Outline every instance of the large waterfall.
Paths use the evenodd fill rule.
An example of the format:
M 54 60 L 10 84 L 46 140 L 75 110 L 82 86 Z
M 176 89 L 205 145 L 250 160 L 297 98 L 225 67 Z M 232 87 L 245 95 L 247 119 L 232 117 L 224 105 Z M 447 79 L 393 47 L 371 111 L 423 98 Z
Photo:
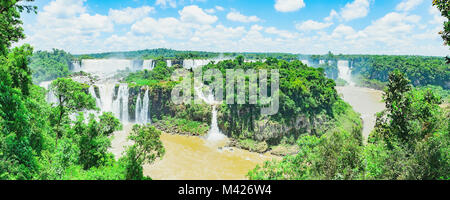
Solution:
M 50 90 L 50 86 L 52 82 L 51 81 L 48 81 L 40 83 L 40 87 L 44 88 L 48 90 L 47 97 L 47 102 L 52 103 L 56 103 L 58 102 L 56 96 L 55 96 L 53 91 Z
M 154 66 L 155 68 L 155 64 L 154 60 L 144 60 L 143 63 L 142 69 L 153 70 Z
M 139 94 L 136 102 L 135 117 L 135 123 L 141 124 L 145 124 L 151 122 L 149 108 L 149 92 L 147 89 L 144 93 L 144 95 L 143 99 L 141 99 L 141 95 Z
M 208 131 L 207 140 L 210 141 L 219 141 L 225 139 L 225 137 L 220 130 L 218 126 L 217 118 L 217 114 L 216 105 L 213 105 L 212 111 L 212 115 L 211 126 L 209 133 Z
M 134 67 L 135 69 L 133 60 L 119 59 L 86 59 L 81 61 L 81 66 L 78 71 L 83 71 L 85 72 L 94 74 L 99 75 L 102 77 L 111 74 L 113 74 L 119 70 L 128 70 L 126 69 L 132 70 Z
M 355 84 L 352 79 L 351 70 L 348 61 L 340 60 L 338 62 L 339 76 L 338 74 L 339 78 L 340 78 L 346 81 L 350 86 L 354 86 Z
M 302 63 L 309 66 L 310 65 L 308 60 L 301 60 Z
M 134 123 L 141 124 L 151 123 L 150 96 L 148 88 L 141 90 L 137 97 L 135 109 L 132 113 L 129 109 L 133 98 L 130 98 L 130 92 L 127 84 L 120 83 L 115 77 L 118 71 L 129 70 L 140 70 L 145 69 L 152 70 L 157 63 L 153 60 L 137 60 L 115 59 L 87 59 L 80 62 L 74 60 L 73 67 L 73 72 L 84 71 L 100 77 L 89 89 L 89 92 L 96 101 L 96 105 L 100 110 L 100 112 L 111 112 L 124 124 Z M 221 132 L 218 127 L 217 116 L 217 106 L 220 103 L 215 101 L 211 91 L 206 96 L 200 88 L 194 88 L 198 96 L 208 104 L 212 106 L 212 110 L 211 129 L 206 139 L 214 141 L 221 140 L 226 138 Z M 187 69 L 193 69 L 204 66 L 211 62 L 217 62 L 225 59 L 196 60 L 183 60 L 183 67 Z M 49 91 L 47 98 L 48 102 L 57 103 L 56 98 L 52 91 Z M 49 90 L 50 81 L 41 83 L 41 86 Z M 167 65 L 172 67 L 172 61 L 167 59 Z M 86 82 L 82 79 L 76 81 Z M 90 110 L 88 113 L 92 113 Z M 130 114 L 135 116 L 130 116 Z
M 211 90 L 208 90 L 208 94 L 206 96 L 204 93 L 202 89 L 203 89 L 203 87 L 202 83 L 200 87 L 194 87 L 195 92 L 197 96 L 207 104 L 212 105 L 212 109 L 211 113 L 212 113 L 211 125 L 210 129 L 206 138 L 209 141 L 214 141 L 212 142 L 220 141 L 226 138 L 226 137 L 220 130 L 218 126 L 217 117 L 217 111 L 216 106 L 220 104 L 220 102 L 217 102 L 214 98 L 214 96 Z
M 184 60 L 183 63 L 183 67 L 186 69 L 195 69 L 199 67 L 202 67 L 210 63 L 211 62 L 217 63 L 218 62 L 225 60 L 225 58 L 217 58 L 215 59 L 192 59 Z
M 129 100 L 129 93 L 128 86 L 125 84 L 120 84 L 117 94 L 117 96 L 115 100 L 114 100 L 112 104 L 113 106 L 113 112 L 116 116 L 119 119 L 125 124 L 129 123 L 129 111 L 128 113 L 129 104 L 128 106 Z

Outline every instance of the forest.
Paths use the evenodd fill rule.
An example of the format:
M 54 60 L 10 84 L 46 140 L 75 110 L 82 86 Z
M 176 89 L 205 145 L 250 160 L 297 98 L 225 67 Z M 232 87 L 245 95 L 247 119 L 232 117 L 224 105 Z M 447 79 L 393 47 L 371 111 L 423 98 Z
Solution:
M 0 2 L 0 180 L 152 180 L 143 173 L 143 165 L 152 163 L 165 156 L 165 148 L 161 140 L 163 132 L 173 132 L 195 136 L 201 136 L 207 134 L 211 120 L 211 107 L 206 104 L 187 104 L 175 105 L 170 99 L 171 91 L 180 82 L 171 80 L 171 76 L 174 71 L 183 67 L 179 64 L 168 67 L 165 59 L 194 59 L 214 58 L 222 56 L 230 59 L 205 65 L 200 70 L 216 69 L 224 73 L 227 69 L 242 70 L 277 69 L 280 73 L 280 111 L 273 116 L 263 116 L 257 111 L 266 104 L 221 104 L 218 108 L 218 120 L 220 129 L 226 133 L 235 147 L 261 153 L 277 149 L 288 149 L 279 153 L 283 160 L 268 161 L 248 172 L 247 178 L 256 180 L 450 180 L 450 113 L 448 108 L 441 105 L 448 96 L 450 71 L 445 58 L 412 56 L 338 55 L 309 56 L 279 53 L 215 53 L 159 49 L 138 51 L 80 55 L 73 55 L 62 50 L 36 51 L 28 44 L 14 47 L 15 43 L 25 38 L 21 17 L 22 12 L 37 13 L 37 7 L 28 4 L 33 0 Z M 133 144 L 127 147 L 121 158 L 116 158 L 110 151 L 113 132 L 123 130 L 123 124 L 111 112 L 104 112 L 97 116 L 84 111 L 101 111 L 96 105 L 96 99 L 89 91 L 90 85 L 74 81 L 71 77 L 72 61 L 94 58 L 118 58 L 134 59 L 156 59 L 156 64 L 153 69 L 127 73 L 120 84 L 127 84 L 130 95 L 128 112 L 135 113 L 137 98 L 143 96 L 143 88 L 149 89 L 152 124 L 134 125 L 128 138 Z M 339 95 L 335 88 L 338 82 L 336 60 L 345 59 L 351 60 L 353 72 L 363 80 L 376 81 L 382 85 L 385 109 L 378 114 L 374 131 L 370 134 L 367 144 L 363 142 L 361 117 Z M 55 104 L 46 101 L 47 90 L 34 84 L 54 80 L 49 86 L 56 98 Z M 301 58 L 332 61 L 316 66 L 308 66 L 301 62 Z M 449 1 L 434 0 L 435 5 L 448 17 Z M 447 21 L 442 36 L 448 42 L 449 25 Z M 246 84 L 250 87 L 250 76 L 242 74 Z M 257 62 L 243 62 L 246 58 Z

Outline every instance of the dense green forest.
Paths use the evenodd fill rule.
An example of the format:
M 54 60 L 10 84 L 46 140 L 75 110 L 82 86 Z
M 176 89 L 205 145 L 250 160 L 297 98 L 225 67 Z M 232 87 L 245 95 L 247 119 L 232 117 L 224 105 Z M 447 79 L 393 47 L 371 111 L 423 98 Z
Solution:
M 82 59 L 94 58 L 98 59 L 113 58 L 136 59 L 157 59 L 162 57 L 168 59 L 182 60 L 187 59 L 203 59 L 226 58 L 233 58 L 239 55 L 243 55 L 246 59 L 253 60 L 261 60 L 270 57 L 287 60 L 293 60 L 297 59 L 297 55 L 293 54 L 285 53 L 253 53 L 245 52 L 241 53 L 233 52 L 230 53 L 226 52 L 216 52 L 194 51 L 181 51 L 169 49 L 159 48 L 161 49 L 151 49 L 135 51 L 119 52 L 113 52 L 93 54 L 76 55 L 77 58 Z
M 12 43 L 24 38 L 23 30 L 20 26 L 20 11 L 35 12 L 36 7 L 24 5 L 22 1 L 1 1 L 0 30 L 0 93 L 0 179 L 19 180 L 78 179 L 148 179 L 143 176 L 142 164 L 154 162 L 153 161 L 164 154 L 164 148 L 159 138 L 161 132 L 152 127 L 135 125 L 129 139 L 135 142 L 120 160 L 116 161 L 113 155 L 107 151 L 111 144 L 110 134 L 121 128 L 120 122 L 110 113 L 105 113 L 97 118 L 90 114 L 86 119 L 81 111 L 96 109 L 94 98 L 87 93 L 87 85 L 75 82 L 66 78 L 60 78 L 53 82 L 51 87 L 59 101 L 55 104 L 51 105 L 45 101 L 46 90 L 32 84 L 32 73 L 29 65 L 33 50 L 28 44 L 10 49 Z M 67 56 L 64 52 L 54 51 L 53 54 L 39 52 L 38 56 L 52 55 L 50 60 Z M 53 67 L 66 72 L 65 66 L 57 65 Z M 76 120 L 70 117 L 76 115 Z M 47 63 L 47 59 L 41 62 Z
M 333 62 L 311 67 L 307 66 L 298 60 L 301 56 L 292 54 L 260 53 L 219 53 L 178 51 L 161 49 L 73 56 L 61 50 L 33 52 L 33 48 L 27 44 L 12 48 L 13 43 L 25 38 L 20 17 L 21 11 L 36 12 L 36 7 L 27 5 L 31 0 L 15 1 L 1 1 L 0 36 L 0 180 L 150 180 L 143 173 L 143 165 L 152 163 L 165 155 L 165 150 L 160 138 L 162 131 L 175 131 L 181 134 L 206 135 L 211 121 L 211 106 L 204 104 L 189 104 L 175 105 L 171 100 L 171 91 L 180 82 L 169 79 L 174 71 L 183 67 L 178 64 L 168 67 L 164 59 L 234 57 L 232 59 L 206 65 L 201 70 L 215 69 L 224 72 L 228 69 L 241 70 L 277 69 L 280 73 L 280 108 L 277 114 L 265 117 L 258 112 L 265 104 L 223 104 L 218 107 L 220 128 L 234 141 L 236 146 L 261 153 L 282 146 L 298 146 L 299 151 L 287 156 L 281 161 L 270 161 L 248 173 L 249 179 L 337 179 L 450 179 L 450 129 L 448 108 L 441 108 L 442 96 L 448 95 L 449 66 L 443 58 L 408 56 L 348 56 L 328 54 L 323 56 L 310 56 L 315 66 L 320 59 Z M 134 125 L 129 137 L 132 143 L 119 160 L 107 150 L 111 147 L 112 133 L 123 128 L 119 120 L 111 113 L 102 113 L 98 116 L 84 114 L 86 110 L 98 111 L 94 98 L 88 91 L 90 86 L 68 78 L 72 59 L 121 57 L 129 59 L 157 59 L 157 64 L 152 71 L 145 70 L 132 73 L 122 80 L 129 85 L 130 101 L 129 113 L 134 113 L 138 96 L 146 89 L 151 90 L 150 106 L 153 125 Z M 350 59 L 355 73 L 366 79 L 378 81 L 386 86 L 384 92 L 385 110 L 378 114 L 375 130 L 371 134 L 367 145 L 363 145 L 361 117 L 336 92 L 337 69 L 336 61 L 342 58 Z M 33 84 L 52 79 L 51 89 L 57 100 L 56 104 L 46 102 L 46 90 Z M 448 21 L 442 37 L 448 40 Z M 251 76 L 242 74 L 249 88 Z M 435 4 L 444 4 L 448 7 L 448 2 L 435 0 Z M 247 64 L 244 59 L 261 60 Z M 236 100 L 237 96 L 228 97 Z M 438 95 L 432 91 L 440 91 Z
M 33 82 L 38 83 L 45 81 L 55 80 L 56 78 L 65 77 L 69 75 L 72 68 L 72 62 L 74 59 L 72 55 L 62 50 L 55 49 L 51 52 L 41 51 L 34 52 L 31 58 L 31 62 L 29 66 L 32 72 Z
M 220 70 L 223 74 L 228 69 L 241 70 L 256 69 L 280 69 L 280 111 L 274 116 L 262 116 L 259 111 L 264 106 L 259 103 L 255 105 L 249 103 L 246 98 L 246 104 L 240 105 L 234 104 L 228 105 L 224 102 L 219 108 L 219 127 L 230 137 L 237 141 L 237 146 L 245 146 L 250 140 L 252 144 L 266 147 L 257 151 L 264 152 L 271 147 L 279 145 L 294 145 L 297 138 L 304 134 L 322 135 L 332 130 L 346 130 L 362 141 L 361 130 L 361 122 L 358 115 L 351 108 L 338 97 L 334 81 L 325 77 L 323 69 L 309 67 L 298 61 L 289 62 L 269 57 L 265 62 L 257 62 L 249 63 L 243 62 L 243 57 L 239 55 L 236 59 L 223 61 L 216 64 L 209 64 L 203 67 L 203 71 L 210 69 Z M 170 81 L 170 76 L 174 70 L 182 67 L 178 65 L 167 67 L 165 62 L 160 61 L 152 71 L 142 71 L 130 74 L 126 79 L 132 92 L 130 107 L 130 113 L 134 112 L 137 95 L 143 95 L 140 88 L 147 87 L 150 91 L 152 117 L 158 124 L 167 124 L 163 120 L 172 119 L 185 120 L 196 123 L 209 123 L 211 116 L 209 106 L 205 104 L 201 105 L 196 104 L 174 105 L 170 99 L 170 93 L 177 82 Z M 187 122 L 177 129 L 185 129 Z M 223 96 L 228 99 L 225 88 Z M 248 85 L 248 74 L 245 78 Z M 201 135 L 196 132 L 191 135 Z
M 330 53 L 326 55 L 314 55 L 310 57 L 312 63 L 318 63 L 320 60 L 336 62 L 338 60 L 348 60 L 351 66 L 352 72 L 354 76 L 358 77 L 361 84 L 365 81 L 369 81 L 374 80 L 383 83 L 387 83 L 389 74 L 394 70 L 399 70 L 404 73 L 412 82 L 413 86 L 422 86 L 433 85 L 440 86 L 446 89 L 450 89 L 450 83 L 447 77 L 450 77 L 450 65 L 446 63 L 445 58 L 441 57 L 413 56 L 402 56 L 380 55 L 334 55 Z
M 444 112 L 439 106 L 441 100 L 429 90 L 425 91 L 413 90 L 409 80 L 401 73 L 397 71 L 390 74 L 388 86 L 383 97 L 386 103 L 386 110 L 378 114 L 376 126 L 370 137 L 368 146 L 360 146 L 359 139 L 345 132 L 333 131 L 321 136 L 311 135 L 304 135 L 297 142 L 300 147 L 300 151 L 297 155 L 285 157 L 281 162 L 268 162 L 263 166 L 258 166 L 248 174 L 251 179 L 270 179 L 274 180 L 287 179 L 297 179 L 301 180 L 316 179 L 334 180 L 345 179 L 386 179 L 390 180 L 405 179 L 412 180 L 435 179 L 449 179 L 450 161 L 448 153 L 450 140 L 448 120 L 450 116 L 448 110 Z

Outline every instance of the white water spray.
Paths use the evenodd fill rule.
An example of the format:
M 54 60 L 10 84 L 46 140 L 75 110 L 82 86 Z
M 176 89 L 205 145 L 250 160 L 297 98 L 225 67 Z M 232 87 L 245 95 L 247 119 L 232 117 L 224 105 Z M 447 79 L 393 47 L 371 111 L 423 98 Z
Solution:
M 150 115 L 149 110 L 149 91 L 147 90 L 146 89 L 143 99 L 141 99 L 141 95 L 139 93 L 136 104 L 135 119 L 135 123 L 142 124 L 152 123 L 151 122 L 151 120 L 149 116 Z
M 218 126 L 217 118 L 217 114 L 216 105 L 213 105 L 212 112 L 211 129 L 210 129 L 206 138 L 209 141 L 220 141 L 225 139 L 226 137 L 227 136 L 223 135 Z
M 352 79 L 351 75 L 351 71 L 349 66 L 349 62 L 348 61 L 340 60 L 338 62 L 339 75 L 337 76 L 342 79 L 349 83 L 350 86 L 355 86 L 355 84 Z
M 121 120 L 124 124 L 128 124 L 129 122 L 128 105 L 129 93 L 128 86 L 125 84 L 121 84 L 119 87 L 117 97 L 117 99 L 113 101 L 112 106 L 113 104 L 113 112 L 117 118 Z

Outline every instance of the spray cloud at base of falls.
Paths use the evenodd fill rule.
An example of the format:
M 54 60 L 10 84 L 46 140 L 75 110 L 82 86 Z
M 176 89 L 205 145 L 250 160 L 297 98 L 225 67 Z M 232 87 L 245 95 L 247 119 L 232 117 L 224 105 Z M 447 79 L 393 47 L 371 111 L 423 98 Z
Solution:
M 352 73 L 349 65 L 349 61 L 339 60 L 338 62 L 338 66 L 339 72 L 338 77 L 344 80 L 351 86 L 355 86 L 355 82 L 354 84 L 352 77 Z
M 84 60 L 72 62 L 72 72 L 78 72 L 82 71 L 97 76 L 99 79 L 89 83 L 91 86 L 88 91 L 95 100 L 97 106 L 101 112 L 111 112 L 124 124 L 134 123 L 141 124 L 151 123 L 151 119 L 150 98 L 151 94 L 149 88 L 141 88 L 136 97 L 130 96 L 130 89 L 127 84 L 121 83 L 119 74 L 141 70 L 152 70 L 156 67 L 158 60 L 138 60 L 116 59 L 82 59 Z M 211 127 L 207 139 L 214 140 L 226 138 L 221 132 L 218 127 L 217 118 L 217 110 L 220 103 L 215 101 L 211 92 L 206 96 L 196 88 L 196 92 L 201 99 L 207 104 L 211 105 Z M 182 64 L 184 69 L 195 69 L 200 68 L 210 63 L 216 63 L 230 58 L 221 57 L 213 59 L 193 59 L 183 60 L 182 63 L 175 61 L 175 64 Z M 55 98 L 51 90 L 48 94 L 48 102 L 55 102 Z M 172 66 L 173 60 L 165 60 L 168 67 Z M 49 89 L 50 82 L 42 84 L 45 88 Z M 245 62 L 252 62 L 250 59 Z M 134 103 L 134 110 L 132 108 Z

